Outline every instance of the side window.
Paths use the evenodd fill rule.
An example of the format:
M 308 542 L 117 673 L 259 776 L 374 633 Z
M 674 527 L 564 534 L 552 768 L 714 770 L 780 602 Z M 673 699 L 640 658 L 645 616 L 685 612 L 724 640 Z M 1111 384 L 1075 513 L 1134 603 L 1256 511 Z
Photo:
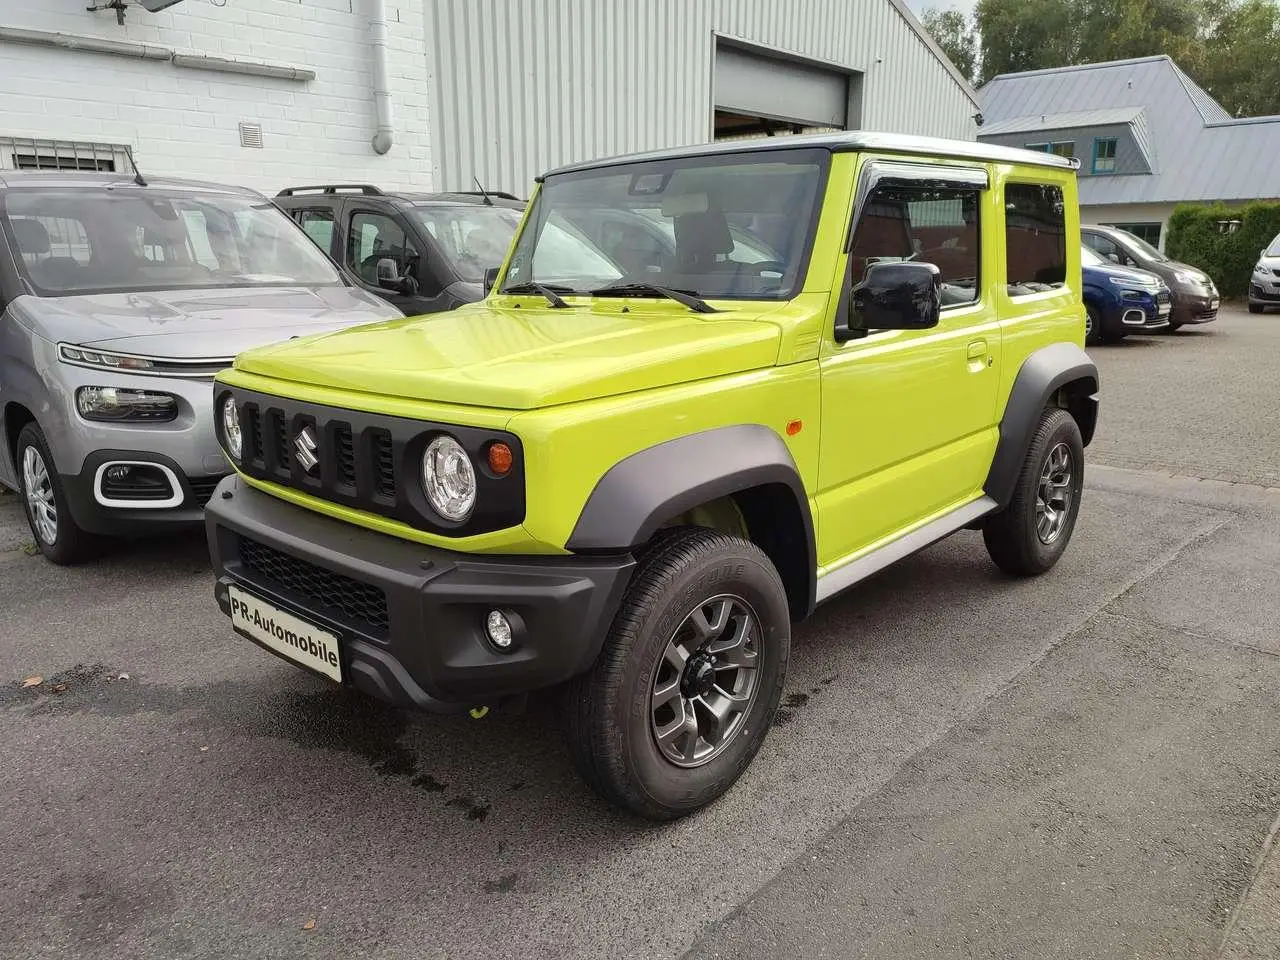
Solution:
M 1111 239 L 1106 237 L 1095 237 L 1094 248 L 1101 256 L 1122 265 L 1130 260 L 1123 249 Z
M 346 260 L 351 269 L 367 284 L 377 287 L 377 264 L 380 259 L 392 259 L 396 264 L 398 276 L 411 276 L 421 282 L 422 258 L 418 248 L 394 219 L 384 214 L 365 211 L 359 211 L 352 214 L 347 242 Z
M 333 236 L 336 224 L 333 212 L 326 208 L 306 208 L 290 212 L 292 217 L 296 220 L 316 245 L 327 254 L 331 253 Z
M 972 187 L 938 187 L 933 185 L 896 183 L 878 186 L 865 202 L 852 243 L 850 254 L 853 280 L 859 282 L 871 264 L 884 261 L 915 260 L 934 264 L 939 268 L 943 280 L 942 305 L 946 307 L 975 302 L 978 298 L 980 267 L 979 203 L 980 191 Z
M 1005 189 L 1005 220 L 1008 293 L 1014 297 L 1063 287 L 1066 277 L 1066 234 L 1064 197 L 1060 187 L 1038 184 L 1007 183 Z

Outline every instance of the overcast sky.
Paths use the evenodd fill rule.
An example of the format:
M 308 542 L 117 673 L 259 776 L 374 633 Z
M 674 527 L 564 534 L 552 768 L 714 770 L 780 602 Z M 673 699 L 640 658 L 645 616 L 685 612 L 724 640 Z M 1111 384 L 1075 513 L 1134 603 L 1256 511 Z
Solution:
M 952 8 L 959 10 L 967 15 L 971 14 L 977 0 L 906 0 L 908 6 L 918 16 L 925 10 L 931 8 L 945 9 Z

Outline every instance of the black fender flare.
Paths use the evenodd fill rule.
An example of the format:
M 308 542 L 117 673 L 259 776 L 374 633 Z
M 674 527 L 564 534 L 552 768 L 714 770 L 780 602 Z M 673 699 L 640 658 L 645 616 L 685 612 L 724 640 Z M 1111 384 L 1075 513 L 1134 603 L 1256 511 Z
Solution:
M 1025 455 L 1043 410 L 1063 387 L 1072 385 L 1067 407 L 1079 424 L 1084 445 L 1092 441 L 1098 409 L 1099 374 L 1095 363 L 1077 344 L 1064 342 L 1050 345 L 1033 352 L 1023 363 L 1015 379 L 999 428 L 999 440 L 983 491 L 1002 508 L 1011 501 Z
M 574 552 L 626 552 L 644 545 L 665 522 L 710 501 L 760 487 L 781 486 L 790 491 L 798 513 L 806 556 L 804 569 L 807 584 L 789 584 L 789 594 L 794 590 L 793 604 L 812 610 L 816 578 L 816 546 L 813 521 L 805 487 L 788 447 L 775 430 L 760 424 L 745 424 L 710 429 L 660 443 L 622 459 L 602 476 L 587 499 L 565 547 Z

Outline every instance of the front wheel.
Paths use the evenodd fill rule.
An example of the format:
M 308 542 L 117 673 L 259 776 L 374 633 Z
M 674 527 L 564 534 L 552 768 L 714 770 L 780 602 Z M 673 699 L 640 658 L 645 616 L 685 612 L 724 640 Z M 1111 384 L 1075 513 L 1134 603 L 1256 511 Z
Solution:
M 605 799 L 637 815 L 654 820 L 670 820 L 698 810 L 726 792 L 755 757 L 776 713 L 789 657 L 790 616 L 782 580 L 765 554 L 749 541 L 708 530 L 690 529 L 671 534 L 640 562 L 594 668 L 568 685 L 568 745 L 581 775 Z
M 988 519 L 983 526 L 984 541 L 992 559 L 1004 572 L 1017 576 L 1031 576 L 1046 572 L 1058 561 L 1070 540 L 1079 511 L 1082 493 L 1084 460 L 1082 439 L 1077 423 L 1067 410 L 1051 408 L 1044 411 L 1027 451 L 1012 499 L 1006 508 Z
M 37 546 L 47 559 L 57 564 L 68 565 L 83 562 L 96 554 L 100 546 L 100 541 L 77 525 L 67 506 L 67 499 L 42 430 L 34 423 L 26 423 L 19 433 L 15 451 L 15 458 L 26 515 Z

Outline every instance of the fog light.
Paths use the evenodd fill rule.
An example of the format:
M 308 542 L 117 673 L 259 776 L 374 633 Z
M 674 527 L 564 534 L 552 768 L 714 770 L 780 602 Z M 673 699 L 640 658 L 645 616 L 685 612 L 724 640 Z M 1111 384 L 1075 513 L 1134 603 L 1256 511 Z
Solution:
M 507 650 L 511 648 L 514 639 L 512 625 L 506 614 L 498 610 L 489 611 L 486 622 L 486 632 L 491 643 L 501 650 Z
M 105 475 L 108 480 L 118 482 L 126 480 L 129 476 L 131 472 L 131 466 L 118 464 L 110 467 L 106 470 Z

